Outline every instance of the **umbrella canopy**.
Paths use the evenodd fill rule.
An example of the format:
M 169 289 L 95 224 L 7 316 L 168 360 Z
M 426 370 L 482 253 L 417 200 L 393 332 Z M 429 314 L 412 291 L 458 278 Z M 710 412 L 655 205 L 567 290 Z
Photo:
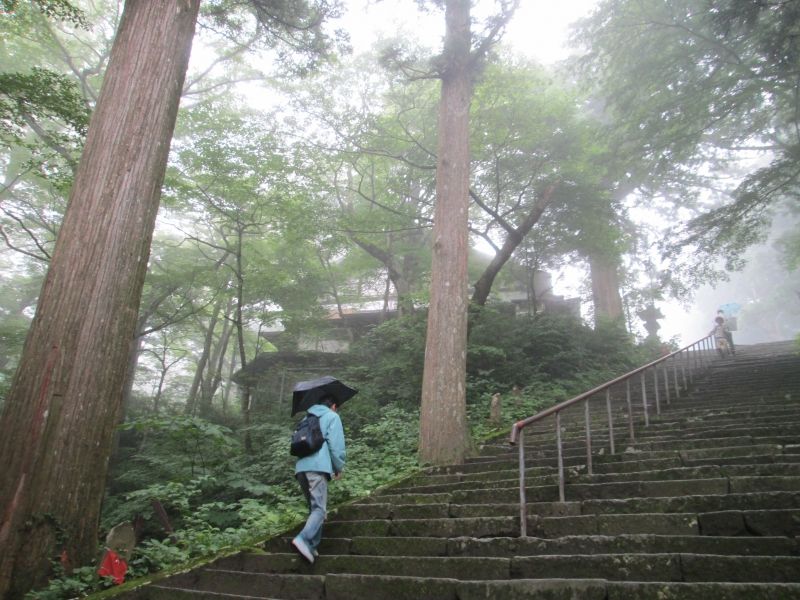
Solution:
M 293 387 L 292 402 L 292 416 L 299 412 L 307 410 L 325 396 L 329 395 L 333 397 L 338 406 L 356 394 L 357 390 L 346 385 L 337 379 L 331 376 L 325 376 L 320 378 L 312 380 L 299 382 Z

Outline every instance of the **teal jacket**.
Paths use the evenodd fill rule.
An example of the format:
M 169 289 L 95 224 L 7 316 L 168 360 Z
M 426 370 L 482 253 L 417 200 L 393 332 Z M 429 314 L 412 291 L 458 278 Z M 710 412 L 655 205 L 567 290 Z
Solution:
M 346 457 L 345 439 L 341 419 L 337 413 L 324 405 L 318 404 L 311 407 L 308 412 L 318 416 L 325 441 L 319 451 L 309 456 L 298 459 L 295 468 L 295 473 L 312 471 L 325 473 L 332 475 L 339 473 L 344 469 Z

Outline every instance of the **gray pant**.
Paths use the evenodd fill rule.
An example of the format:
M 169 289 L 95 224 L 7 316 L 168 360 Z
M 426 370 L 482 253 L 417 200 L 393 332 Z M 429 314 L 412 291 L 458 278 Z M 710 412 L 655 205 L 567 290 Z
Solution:
M 301 472 L 296 475 L 307 501 L 309 509 L 309 516 L 303 529 L 299 534 L 312 551 L 316 550 L 320 543 L 322 536 L 322 528 L 326 515 L 328 475 L 320 472 Z

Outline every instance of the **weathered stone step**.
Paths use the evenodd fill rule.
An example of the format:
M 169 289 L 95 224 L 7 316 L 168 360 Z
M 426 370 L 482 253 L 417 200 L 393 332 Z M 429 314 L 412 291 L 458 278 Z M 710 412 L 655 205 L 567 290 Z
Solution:
M 792 583 L 712 583 L 660 582 L 656 583 L 636 582 L 608 582 L 606 586 L 607 595 L 594 597 L 598 600 L 652 600 L 656 599 L 671 600 L 788 600 L 800 598 L 800 584 Z M 504 600 L 528 600 L 531 596 L 509 596 Z
M 328 574 L 325 578 L 323 591 L 303 596 L 306 600 L 352 600 L 356 598 L 375 600 L 506 600 L 652 600 L 656 598 L 667 600 L 788 600 L 800 597 L 800 584 L 791 583 L 669 582 L 656 582 L 608 581 L 604 579 L 523 579 L 499 581 L 461 581 L 453 579 L 420 578 L 384 575 Z M 169 588 L 149 586 L 149 591 L 141 597 L 150 600 L 161 600 L 209 598 L 231 598 L 235 596 L 200 592 L 201 595 L 180 595 L 181 591 Z M 265 598 L 265 595 L 253 596 L 237 594 L 238 597 Z M 280 597 L 284 599 L 299 598 L 295 595 Z
M 338 575 L 330 573 L 326 578 L 324 595 L 307 596 L 307 600 L 352 600 L 357 597 L 379 600 L 499 600 L 650 600 L 657 598 L 668 600 L 787 600 L 800 597 L 800 584 L 756 583 L 617 582 L 594 579 L 517 580 L 481 582 L 382 576 Z M 250 599 L 269 600 L 266 596 L 254 596 L 172 588 L 152 584 L 135 593 L 137 598 L 152 600 L 244 600 Z
M 727 478 L 656 481 L 638 481 L 580 484 L 567 484 L 565 488 L 566 500 L 612 499 L 698 495 L 716 495 L 732 493 L 745 493 L 761 491 L 800 491 L 800 477 L 732 477 Z M 512 502 L 518 498 L 518 487 L 501 488 L 495 487 L 491 489 L 460 490 L 452 492 L 452 502 L 459 503 Z M 558 499 L 557 486 L 534 486 L 526 488 L 528 499 L 532 502 L 554 501 Z
M 580 515 L 548 516 L 529 514 L 527 524 L 529 535 L 550 539 L 570 535 L 609 535 L 632 534 L 681 535 L 713 535 L 724 536 L 747 535 L 774 536 L 795 536 L 800 534 L 800 509 L 766 509 L 695 512 L 647 513 L 592 513 Z M 479 537 L 506 537 L 520 534 L 518 516 L 483 516 L 406 519 L 370 519 L 329 522 L 324 530 L 329 537 L 441 537 L 448 538 L 464 536 Z
M 623 453 L 624 462 L 604 453 L 594 456 L 594 469 L 595 473 L 624 472 L 686 466 L 763 464 L 778 463 L 800 463 L 800 445 L 770 445 L 767 449 L 767 454 L 743 454 L 722 457 L 706 456 L 696 457 L 678 452 L 671 453 L 664 457 L 639 459 L 637 453 Z M 510 478 L 509 473 L 519 474 L 516 460 L 511 459 L 482 465 L 478 464 L 461 469 L 455 466 L 436 470 L 438 474 L 409 479 L 407 483 L 429 480 L 433 483 L 459 481 L 469 479 L 476 481 L 493 481 Z M 555 473 L 557 468 L 554 460 L 552 466 L 526 467 L 526 475 L 537 476 Z M 571 467 L 583 467 L 582 463 Z
M 674 426 L 669 429 L 641 428 L 637 428 L 635 442 L 630 442 L 627 425 L 614 425 L 615 443 L 620 444 L 625 443 L 650 443 L 699 438 L 721 438 L 741 436 L 760 436 L 767 437 L 775 435 L 788 436 L 796 435 L 800 426 L 800 420 L 794 419 L 788 420 L 784 417 L 770 422 L 761 422 L 744 425 L 738 420 L 728 424 L 702 423 L 695 423 L 691 426 L 678 427 Z M 493 454 L 515 451 L 508 443 L 507 437 L 493 442 L 486 443 L 482 448 L 482 452 Z M 606 422 L 592 427 L 592 440 L 594 445 L 609 445 Z M 582 449 L 585 445 L 585 435 L 582 429 L 573 436 L 569 437 L 565 434 L 562 438 L 563 447 L 567 449 L 577 447 Z M 549 435 L 534 443 L 526 439 L 525 448 L 529 452 L 552 447 L 555 442 L 554 435 Z
M 528 514 L 543 516 L 575 516 L 583 514 L 617 514 L 691 512 L 735 511 L 792 509 L 800 506 L 800 492 L 758 492 L 753 493 L 714 495 L 697 495 L 666 497 L 634 498 L 573 501 L 528 503 Z M 518 516 L 519 502 L 483 504 L 454 504 L 441 502 L 430 504 L 354 504 L 339 510 L 331 518 L 337 520 L 360 519 L 431 518 L 495 516 Z
M 516 557 L 512 559 L 511 572 L 513 578 L 545 577 L 550 578 L 588 578 L 601 577 L 608 580 L 629 581 L 714 582 L 800 582 L 800 557 L 772 556 L 735 556 L 692 554 L 609 554 L 575 555 L 546 555 L 531 557 Z
M 331 555 L 321 554 L 312 566 L 295 553 L 278 553 L 264 555 L 246 554 L 237 560 L 235 568 L 231 561 L 221 561 L 219 568 L 237 570 L 247 573 L 316 574 L 322 575 L 332 572 L 344 572 L 353 574 L 410 576 L 414 577 L 494 580 L 510 578 L 512 559 L 507 557 L 441 556 L 421 556 L 343 555 Z
M 610 580 L 660 581 L 717 581 L 721 582 L 740 581 L 761 582 L 768 581 L 791 582 L 800 580 L 800 556 L 757 556 L 668 553 L 578 554 L 544 554 L 529 556 L 496 557 L 480 556 L 423 556 L 321 555 L 313 565 L 309 565 L 295 553 L 267 555 L 247 554 L 237 560 L 238 570 L 234 570 L 222 560 L 217 568 L 205 569 L 210 577 L 218 573 L 228 579 L 230 572 L 239 572 L 242 579 L 268 574 L 324 574 L 334 572 L 369 575 L 387 575 L 429 578 L 448 578 L 460 580 L 480 579 L 484 581 L 526 578 L 604 578 Z
M 326 600 L 326 581 L 324 576 L 318 575 L 248 573 L 218 569 L 201 568 L 170 577 L 158 582 L 157 586 L 146 586 L 137 591 L 137 596 L 151 600 L 170 600 L 175 597 L 176 589 L 191 589 L 206 593 L 286 600 Z
M 762 536 L 796 536 L 800 531 L 800 509 L 792 509 L 694 512 L 654 513 L 613 513 L 558 517 L 528 517 L 528 531 L 537 537 L 554 538 L 569 535 L 611 535 L 641 533 L 649 533 L 661 535 L 692 535 L 723 536 L 755 535 Z
M 530 537 L 506 538 L 458 538 L 449 540 L 446 549 L 449 556 L 513 556 L 591 554 L 657 554 L 680 553 L 699 554 L 777 556 L 797 556 L 800 551 L 800 545 L 796 539 L 785 537 L 732 537 L 687 535 L 622 534 L 613 536 L 603 535 L 570 535 L 553 539 Z M 378 545 L 361 544 L 368 549 Z
M 159 585 L 151 585 L 137 591 L 134 595 L 125 597 L 158 600 L 283 600 L 276 598 L 268 598 L 261 596 L 245 596 L 189 589 L 172 588 Z
M 463 537 L 450 538 L 424 537 L 382 537 L 324 538 L 320 546 L 321 556 L 346 554 L 376 556 L 452 556 L 493 557 L 567 554 L 682 553 L 775 556 L 797 556 L 800 552 L 800 543 L 794 538 L 778 536 L 713 536 L 691 535 L 661 535 L 646 534 L 594 535 L 570 535 L 552 539 L 532 537 L 497 537 L 485 538 Z M 265 548 L 268 552 L 285 553 L 290 547 L 291 537 L 273 539 Z M 244 562 L 227 562 L 231 570 L 244 570 Z
M 637 497 L 639 489 L 625 484 L 645 483 L 654 484 L 685 481 L 729 480 L 739 486 L 748 485 L 750 489 L 736 489 L 737 492 L 758 491 L 751 486 L 764 485 L 764 490 L 800 490 L 800 477 L 795 464 L 775 464 L 771 465 L 739 465 L 688 467 L 627 473 L 602 473 L 594 475 L 586 475 L 584 470 L 567 470 L 565 488 L 583 494 L 586 486 L 608 486 L 607 490 L 615 490 L 617 485 L 620 491 L 611 491 L 613 496 L 606 495 L 608 491 L 603 491 L 603 498 Z M 488 486 L 482 481 L 467 480 L 458 482 L 396 488 L 398 494 L 452 494 L 464 491 L 479 491 Z M 538 495 L 531 501 L 547 501 L 551 499 L 538 496 L 557 485 L 558 481 L 556 475 L 526 478 L 526 488 Z M 512 479 L 503 479 L 491 482 L 491 489 L 500 490 L 519 487 L 519 477 Z M 578 499 L 583 499 L 585 495 L 579 495 Z M 706 493 L 725 493 L 710 491 Z
M 581 514 L 613 514 L 655 512 L 667 513 L 672 512 L 690 512 L 705 513 L 728 510 L 746 511 L 751 510 L 774 510 L 793 509 L 800 506 L 800 492 L 773 491 L 772 492 L 738 493 L 718 495 L 695 495 L 664 497 L 587 500 L 571 503 L 578 506 Z
M 708 447 L 703 438 L 689 438 L 684 442 L 679 438 L 663 441 L 666 443 L 655 443 L 652 448 L 648 443 L 637 438 L 632 443 L 626 436 L 616 440 L 617 453 L 611 455 L 605 442 L 592 440 L 595 453 L 603 448 L 606 460 L 620 460 L 613 458 L 629 452 L 665 452 L 701 449 Z M 740 447 L 752 445 L 778 445 L 797 444 L 800 437 L 797 433 L 786 435 L 742 436 L 718 437 L 715 445 L 719 447 Z M 526 445 L 526 462 L 541 462 L 542 466 L 550 464 L 557 456 L 557 448 L 554 440 L 551 444 L 529 449 Z M 492 462 L 500 460 L 516 460 L 518 455 L 518 447 L 509 445 L 505 447 L 498 446 L 495 453 L 469 459 L 469 463 Z M 562 455 L 565 460 L 580 459 L 586 457 L 585 442 L 566 448 L 562 447 Z
M 800 433 L 794 432 L 787 434 L 774 433 L 772 434 L 746 435 L 700 438 L 672 439 L 649 441 L 637 438 L 635 442 L 630 442 L 626 440 L 618 440 L 618 444 L 622 449 L 631 448 L 643 452 L 678 451 L 720 447 L 736 447 L 773 444 L 780 445 L 800 443 Z M 529 456 L 533 461 L 549 458 L 554 458 L 558 455 L 555 442 L 550 446 L 544 446 L 529 450 L 526 446 L 526 464 Z M 566 459 L 579 458 L 585 459 L 586 453 L 585 442 L 567 447 L 562 447 L 562 454 Z M 487 451 L 486 456 L 516 456 L 518 451 L 514 448 L 494 447 L 495 452 Z M 605 441 L 592 439 L 594 454 L 607 445 Z
M 465 536 L 478 537 L 503 537 L 519 535 L 519 516 L 509 516 L 507 517 L 473 517 L 461 518 L 370 520 L 331 521 L 325 525 L 324 535 L 332 537 L 343 537 L 347 538 L 358 537 L 431 537 L 448 538 Z
M 770 443 L 739 446 L 732 446 L 701 448 L 695 448 L 683 450 L 641 450 L 625 445 L 625 450 L 614 454 L 604 454 L 598 457 L 598 463 L 603 462 L 608 463 L 632 461 L 646 459 L 671 458 L 677 454 L 686 460 L 695 460 L 702 459 L 713 460 L 723 458 L 758 455 L 783 454 L 785 446 L 790 444 Z M 516 453 L 510 454 L 506 457 L 492 457 L 481 461 L 474 460 L 466 466 L 443 468 L 439 473 L 468 472 L 479 472 L 494 468 L 499 469 L 508 469 L 515 468 L 518 464 L 518 458 Z M 553 456 L 545 458 L 539 458 L 532 456 L 526 456 L 526 467 L 551 467 L 557 465 L 557 458 Z M 565 466 L 577 466 L 585 464 L 586 458 L 585 452 L 563 457 Z
M 750 465 L 708 465 L 687 467 L 683 466 L 653 470 L 628 471 L 587 474 L 584 469 L 577 471 L 567 470 L 566 475 L 566 484 L 581 483 L 604 483 L 634 481 L 657 481 L 699 479 L 707 479 L 727 477 L 781 476 L 800 477 L 800 463 L 773 463 Z M 425 485 L 420 484 L 397 488 L 398 493 L 440 493 L 480 487 L 483 481 L 468 477 L 455 481 Z M 526 471 L 526 484 L 532 486 L 557 484 L 557 472 L 546 475 L 531 476 Z M 503 487 L 514 487 L 519 480 L 517 471 L 504 471 L 510 478 L 493 480 L 492 485 Z

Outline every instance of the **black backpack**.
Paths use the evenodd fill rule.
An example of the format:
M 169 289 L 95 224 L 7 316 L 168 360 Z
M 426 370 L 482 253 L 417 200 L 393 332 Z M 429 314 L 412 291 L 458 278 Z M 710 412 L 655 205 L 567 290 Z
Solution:
M 320 450 L 325 440 L 319 424 L 319 417 L 310 413 L 308 413 L 297 425 L 291 437 L 290 452 L 291 455 L 302 458 L 315 453 Z

